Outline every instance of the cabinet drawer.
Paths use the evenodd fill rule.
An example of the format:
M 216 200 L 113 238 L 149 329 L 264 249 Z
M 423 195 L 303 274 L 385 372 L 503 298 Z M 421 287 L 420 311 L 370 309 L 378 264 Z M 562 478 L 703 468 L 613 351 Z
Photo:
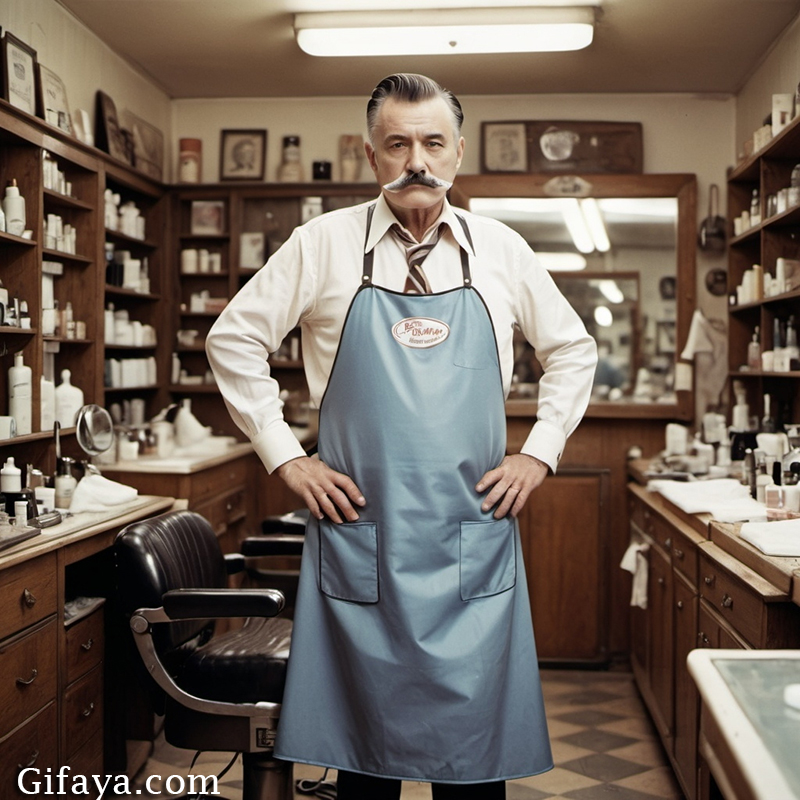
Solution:
M 3 612 L 0 616 L 0 640 L 56 612 L 56 553 L 50 553 L 3 570 L 0 591 L 0 608 Z
M 57 621 L 54 617 L 31 630 L 7 640 L 0 645 L 0 737 L 5 735 L 48 703 L 55 699 L 57 682 L 56 662 L 57 640 Z
M 102 731 L 103 719 L 103 679 L 102 664 L 73 684 L 66 690 L 63 701 L 62 722 L 66 745 L 66 759 L 70 760 L 87 741 Z
M 672 548 L 675 538 L 675 527 L 658 514 L 651 512 L 648 531 L 655 541 L 667 554 L 671 554 Z
M 729 572 L 703 551 L 700 555 L 700 573 L 699 591 L 701 596 L 706 599 L 710 606 L 752 645 L 759 646 L 766 608 L 762 598 L 740 579 Z
M 69 760 L 72 775 L 104 775 L 104 748 L 102 730 L 91 737 Z M 113 785 L 113 781 L 109 785 L 110 789 Z M 112 796 L 110 791 L 107 796 Z
M 672 563 L 676 570 L 682 574 L 690 583 L 693 588 L 696 588 L 698 577 L 698 549 L 696 543 L 678 529 L 674 527 L 672 535 Z
M 37 782 L 42 783 L 42 777 L 48 768 L 53 772 L 57 772 L 57 717 L 56 704 L 52 701 L 48 706 L 0 743 L 0 764 L 4 765 L 0 773 L 0 800 L 7 800 L 28 797 L 35 793 L 33 783 Z M 22 786 L 29 794 L 20 791 L 17 782 L 21 769 L 30 768 L 40 771 L 28 773 L 23 778 Z
M 104 620 L 103 609 L 101 608 L 67 628 L 65 633 L 66 645 L 66 683 L 70 684 L 101 662 L 103 658 L 104 646 Z
M 650 518 L 652 513 L 646 504 L 635 495 L 628 494 L 628 503 L 629 521 L 638 528 L 641 532 L 649 533 L 648 526 L 650 522 Z
M 190 502 L 193 509 L 200 504 L 220 494 L 225 494 L 246 486 L 248 467 L 252 468 L 252 459 L 242 458 L 229 462 L 198 473 L 193 477 Z

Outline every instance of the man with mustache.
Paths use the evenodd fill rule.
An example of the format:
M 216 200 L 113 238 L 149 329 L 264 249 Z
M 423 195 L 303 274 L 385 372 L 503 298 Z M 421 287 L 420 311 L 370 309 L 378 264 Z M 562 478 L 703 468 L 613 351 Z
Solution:
M 398 800 L 402 779 L 432 782 L 434 800 L 504 799 L 506 781 L 552 768 L 516 516 L 549 471 L 555 471 L 566 440 L 587 406 L 597 357 L 594 342 L 524 240 L 501 223 L 452 208 L 445 197 L 463 158 L 462 109 L 454 95 L 424 76 L 399 74 L 381 80 L 368 103 L 366 155 L 382 190 L 377 201 L 323 215 L 300 227 L 225 309 L 207 337 L 208 356 L 229 409 L 270 472 L 275 471 L 310 509 L 283 707 L 275 753 L 279 758 L 337 768 L 339 800 Z M 311 399 L 320 406 L 319 455 L 308 458 L 282 418 L 278 391 L 266 357 L 299 324 Z M 536 423 L 520 453 L 506 455 L 504 401 L 511 384 L 514 328 L 525 333 L 543 366 Z

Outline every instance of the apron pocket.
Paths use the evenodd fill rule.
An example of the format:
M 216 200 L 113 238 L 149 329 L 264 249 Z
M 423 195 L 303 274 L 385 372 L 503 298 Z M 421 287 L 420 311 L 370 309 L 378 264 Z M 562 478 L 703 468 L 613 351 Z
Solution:
M 361 522 L 336 524 L 328 520 L 320 520 L 320 588 L 323 593 L 333 598 L 360 603 L 377 603 L 379 598 L 378 581 L 377 523 Z
M 484 521 L 461 521 L 460 526 L 460 584 L 462 600 L 469 600 L 499 594 L 514 587 L 516 579 L 516 554 L 514 534 L 515 530 L 514 519 L 507 519 Z

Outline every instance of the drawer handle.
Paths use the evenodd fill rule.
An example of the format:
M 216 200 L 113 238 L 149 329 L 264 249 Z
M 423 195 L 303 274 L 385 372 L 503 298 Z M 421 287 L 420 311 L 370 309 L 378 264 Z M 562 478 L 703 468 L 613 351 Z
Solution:
M 684 558 L 684 551 L 678 548 L 675 548 L 673 552 L 674 555 L 676 559 L 681 560 Z
M 658 584 L 663 587 L 665 586 L 665 580 L 663 577 L 659 577 L 657 580 Z
M 36 597 L 33 594 L 29 589 L 25 588 L 23 592 L 23 600 L 25 604 L 28 608 L 32 608 L 37 601 Z
M 671 537 L 668 537 L 665 541 L 665 547 L 666 549 L 670 549 L 672 545 Z
M 698 643 L 700 647 L 706 647 L 710 644 L 709 640 L 705 634 L 702 631 L 697 633 Z
M 88 718 L 94 712 L 95 708 L 95 703 L 91 702 L 88 707 L 84 709 L 81 713 L 84 718 Z
M 35 750 L 32 754 L 30 760 L 24 765 L 18 763 L 18 768 L 20 770 L 32 767 L 36 762 L 40 754 L 40 750 Z
M 732 608 L 734 602 L 732 597 L 726 593 L 723 598 L 720 605 L 724 608 Z
M 31 677 L 26 680 L 22 678 L 18 677 L 16 679 L 16 683 L 22 685 L 31 685 L 38 675 L 38 671 L 35 667 L 31 671 Z
M 711 575 L 713 576 L 708 576 L 704 577 L 704 583 L 709 586 L 713 586 L 715 582 L 715 576 Z
M 677 608 L 680 610 L 682 610 L 684 606 L 684 604 L 682 600 L 678 600 L 677 603 Z
M 86 642 L 81 644 L 80 647 L 85 651 L 89 651 L 92 647 L 94 643 L 92 638 L 91 638 Z

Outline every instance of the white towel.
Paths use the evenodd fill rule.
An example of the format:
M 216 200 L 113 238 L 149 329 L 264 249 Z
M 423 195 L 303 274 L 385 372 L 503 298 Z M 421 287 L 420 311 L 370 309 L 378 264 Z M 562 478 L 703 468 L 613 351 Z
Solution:
M 748 488 L 735 479 L 721 479 L 687 482 L 654 479 L 648 483 L 648 489 L 657 492 L 685 512 L 690 514 L 710 513 L 714 519 L 723 522 L 735 522 L 743 520 L 765 520 L 765 507 L 752 498 Z
M 739 533 L 740 537 L 744 539 L 764 553 L 771 556 L 800 557 L 800 518 L 787 520 L 768 522 L 749 522 L 742 525 Z
M 101 475 L 91 474 L 81 479 L 75 488 L 69 509 L 70 513 L 93 512 L 106 511 L 110 508 L 126 504 L 134 500 L 138 494 L 138 489 L 107 479 Z
M 633 578 L 630 605 L 645 609 L 647 608 L 648 570 L 648 561 L 646 555 L 649 550 L 649 545 L 641 542 L 631 542 L 620 563 L 621 568 L 633 574 Z

